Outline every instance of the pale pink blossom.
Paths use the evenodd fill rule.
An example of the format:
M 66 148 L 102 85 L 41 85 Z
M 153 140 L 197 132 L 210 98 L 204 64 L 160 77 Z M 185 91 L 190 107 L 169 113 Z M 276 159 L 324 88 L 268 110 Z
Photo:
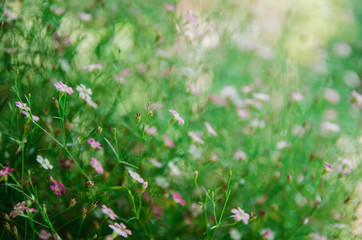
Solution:
M 113 224 L 115 225 L 108 225 L 110 228 L 118 234 L 126 238 L 130 235 L 132 235 L 132 232 L 126 228 L 126 226 L 122 223 L 118 224 L 118 223 Z
M 284 141 L 279 141 L 276 146 L 276 147 L 278 150 L 282 150 L 282 149 L 290 147 L 290 144 L 288 142 Z
M 124 69 L 120 71 L 118 75 L 114 75 L 114 79 L 118 81 L 122 84 L 125 84 L 126 83 L 126 79 L 125 78 L 130 75 L 131 75 L 132 71 L 131 69 Z
M 140 183 L 144 183 L 145 182 L 144 179 L 141 178 L 139 174 L 130 170 L 128 170 L 129 173 L 132 178 Z
M 326 171 L 330 171 L 331 172 L 336 170 L 331 167 L 333 166 L 328 163 L 326 161 L 325 163 L 324 166 L 325 164 L 325 169 Z
M 221 97 L 214 94 L 210 94 L 208 98 L 210 102 L 214 104 L 214 105 L 221 106 L 226 106 L 228 102 L 227 101 L 224 97 Z
M 164 135 L 163 134 L 162 138 L 164 142 L 167 146 L 171 148 L 175 148 L 175 144 L 172 139 Z
M 67 85 L 61 82 L 57 82 L 55 83 L 54 84 L 54 85 L 58 91 L 63 92 L 65 92 L 69 94 L 70 95 L 74 93 L 72 92 L 74 92 L 72 88 L 67 86 Z
M 343 173 L 343 175 L 347 175 L 351 173 L 354 167 L 354 164 L 348 159 L 339 157 L 338 160 L 339 163 L 341 163 L 337 165 L 337 171 Z
M 37 116 L 35 115 L 32 115 L 32 119 L 37 122 L 38 121 L 41 119 Z M 26 117 L 30 117 L 30 114 L 28 112 L 24 111 L 22 111 L 22 115 L 23 113 Z
M 317 233 L 311 233 L 309 236 L 315 240 L 326 240 L 329 239 L 325 236 L 320 235 Z
M 92 15 L 88 13 L 82 12 L 81 13 L 80 11 L 79 16 L 82 21 L 88 22 L 92 20 Z
M 155 126 L 149 127 L 147 124 L 145 127 L 145 132 L 148 134 L 152 135 L 153 134 L 157 134 L 157 128 Z
M 96 69 L 101 70 L 102 68 L 102 64 L 93 64 L 89 65 L 85 67 L 84 66 L 84 70 L 86 70 L 90 72 L 92 72 Z
M 222 88 L 220 94 L 222 97 L 232 99 L 230 100 L 238 99 L 239 97 L 238 93 L 235 87 L 233 86 L 226 86 Z
M 7 176 L 13 171 L 15 170 L 12 168 L 7 167 L 3 167 L 0 171 L 0 176 Z
M 204 123 L 206 128 L 208 129 L 206 130 L 212 134 L 212 135 L 217 136 L 217 133 L 215 131 L 208 122 L 206 122 Z
M 164 5 L 167 11 L 171 11 L 172 12 L 176 11 L 176 9 L 175 5 L 174 5 L 171 3 L 165 3 Z
M 338 114 L 338 112 L 334 109 L 327 109 L 324 111 L 324 115 L 327 119 L 334 120 L 337 118 Z
M 104 172 L 104 170 L 100 161 L 99 161 L 95 158 L 91 158 L 91 166 L 95 169 L 98 174 L 103 174 Z
M 102 149 L 101 144 L 98 142 L 94 140 L 96 139 L 90 138 L 87 142 L 93 147 L 91 148 L 95 148 Z
M 25 111 L 30 111 L 30 108 L 26 106 L 28 105 L 25 103 L 21 103 L 19 100 L 17 103 L 16 101 L 16 106 L 21 109 Z
M 303 94 L 296 92 L 292 92 L 291 95 L 291 100 L 295 102 L 299 102 L 303 100 L 304 97 Z
M 321 123 L 321 129 L 322 133 L 335 132 L 339 132 L 340 130 L 340 126 L 336 124 L 331 122 L 326 121 Z
M 180 197 L 182 196 L 178 193 L 172 192 L 171 190 L 172 197 L 176 202 L 183 206 L 185 205 L 185 200 Z
M 236 150 L 234 154 L 234 158 L 237 160 L 245 160 L 247 157 L 246 153 L 243 151 L 239 149 L 240 150 Z
M 40 231 L 39 238 L 45 240 L 51 239 L 49 238 L 52 236 L 51 233 L 50 234 L 47 230 L 43 229 Z
M 190 92 L 196 95 L 199 95 L 200 93 L 200 91 L 192 84 L 188 84 L 188 89 L 189 87 Z
M 188 135 L 196 142 L 202 144 L 204 144 L 204 141 L 200 138 L 199 134 L 200 136 L 200 134 L 193 132 L 189 131 L 191 132 L 188 132 Z
M 60 195 L 59 196 L 62 194 L 65 194 L 66 192 L 65 188 L 64 190 L 64 185 L 63 183 L 59 183 L 55 180 L 54 179 L 53 184 L 55 184 L 50 186 L 51 190 L 55 191 L 56 195 Z
M 239 117 L 244 120 L 248 119 L 250 116 L 249 111 L 246 109 L 242 109 L 244 108 L 237 107 L 236 110 Z
M 330 103 L 334 105 L 338 104 L 339 100 L 340 102 L 340 97 L 339 93 L 335 90 L 334 89 L 326 88 L 324 92 L 324 98 Z
M 357 109 L 362 109 L 362 95 L 358 93 L 358 92 L 354 90 L 354 92 L 353 90 L 351 94 L 352 98 L 352 106 Z
M 244 224 L 248 224 L 249 216 L 250 218 L 249 214 L 245 213 L 244 210 L 243 210 L 239 207 L 237 208 L 235 208 L 231 210 L 231 213 L 233 213 L 232 217 L 233 217 L 235 221 L 243 221 Z
M 149 159 L 149 160 L 152 164 L 158 168 L 161 168 L 162 167 L 162 163 L 153 158 Z
M 253 97 L 255 100 L 262 101 L 268 101 L 270 100 L 270 96 L 268 94 L 262 93 L 253 93 Z
M 169 110 L 169 113 L 170 111 L 173 115 L 175 120 L 179 122 L 180 125 L 184 125 L 184 119 L 181 117 L 180 117 L 179 113 L 174 110 Z
M 22 213 L 26 210 L 25 201 L 20 202 L 22 203 L 18 203 L 14 206 L 14 210 L 11 212 L 10 213 L 10 217 L 15 218 L 20 214 L 24 214 Z
M 273 240 L 275 235 L 274 232 L 269 229 L 263 229 L 260 231 L 260 235 L 264 238 L 263 239 L 269 240 Z
M 110 217 L 110 219 L 115 220 L 117 218 L 119 217 L 114 213 L 112 209 L 107 207 L 106 205 L 102 205 L 102 212 Z
M 56 8 L 54 12 L 55 12 L 56 15 L 62 15 L 64 13 L 64 9 L 60 8 Z
M 241 87 L 241 89 L 244 93 L 248 93 L 254 90 L 256 88 L 252 85 L 245 85 Z

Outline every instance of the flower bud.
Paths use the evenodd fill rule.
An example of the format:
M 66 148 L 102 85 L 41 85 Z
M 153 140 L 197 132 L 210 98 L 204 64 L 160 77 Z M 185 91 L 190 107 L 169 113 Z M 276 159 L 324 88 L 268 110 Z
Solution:
M 98 205 L 98 201 L 94 201 L 91 205 L 89 211 L 90 212 L 94 210 Z
M 148 118 L 150 118 L 154 115 L 152 110 L 150 110 L 148 114 Z
M 290 182 L 292 181 L 292 176 L 289 174 L 287 174 L 287 181 Z
M 101 126 L 97 126 L 97 134 L 100 135 L 102 133 L 103 129 Z
M 148 182 L 144 182 L 142 188 L 141 193 L 143 193 L 146 189 L 148 186 Z
M 85 182 L 85 186 L 89 187 L 87 188 L 92 188 L 94 185 L 94 181 L 89 180 L 86 184 Z
M 82 218 L 84 219 L 86 216 L 88 212 L 88 209 L 83 207 L 81 210 L 82 212 Z
M 194 174 L 194 180 L 196 181 L 198 177 L 198 171 L 195 171 Z
M 70 201 L 70 205 L 69 206 L 70 208 L 75 206 L 77 203 L 76 198 L 71 198 Z
M 54 178 L 51 176 L 47 176 L 47 181 L 48 179 L 49 183 L 53 184 Z
M 136 123 L 137 124 L 140 122 L 141 118 L 141 114 L 140 113 L 136 113 L 136 119 L 135 117 Z
M 58 110 L 59 106 L 57 98 L 56 99 L 55 97 L 51 99 L 52 102 L 55 107 L 56 108 L 57 108 Z

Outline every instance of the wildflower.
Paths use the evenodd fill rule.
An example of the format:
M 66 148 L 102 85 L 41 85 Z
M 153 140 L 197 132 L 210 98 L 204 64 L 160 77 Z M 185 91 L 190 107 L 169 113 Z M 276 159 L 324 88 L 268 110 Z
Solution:
M 322 122 L 320 128 L 321 126 L 322 133 L 335 132 L 339 132 L 340 130 L 340 126 L 336 124 L 331 122 L 325 121 L 326 122 Z
M 358 92 L 354 90 L 351 94 L 352 98 L 352 106 L 357 109 L 362 109 L 362 95 L 358 93 Z
M 21 103 L 19 100 L 17 103 L 16 101 L 16 106 L 21 109 L 25 111 L 30 111 L 30 108 L 26 106 L 28 105 L 25 103 Z
M 98 142 L 94 140 L 96 139 L 91 138 L 86 141 L 92 146 L 90 147 L 95 148 L 102 149 L 101 144 Z
M 32 119 L 37 122 L 38 121 L 41 119 L 37 116 L 35 115 L 32 115 Z M 22 115 L 23 113 L 26 117 L 30 117 L 30 114 L 28 112 L 24 111 L 22 111 Z
M 63 183 L 59 183 L 59 185 L 55 179 L 53 182 L 54 185 L 50 186 L 51 190 L 55 191 L 56 194 L 60 196 L 61 194 L 65 194 L 66 192 L 65 188 L 64 190 L 64 185 Z
M 141 114 L 140 113 L 136 113 L 136 118 L 135 119 L 137 125 L 140 121 L 141 119 Z
M 89 181 L 86 182 L 85 185 L 86 186 L 89 188 L 92 188 L 94 185 L 94 181 L 89 180 Z
M 0 172 L 0 176 L 8 176 L 10 173 L 11 172 L 15 170 L 12 168 L 7 167 L 3 167 L 2 171 L 1 169 Z
M 149 127 L 147 124 L 145 127 L 145 132 L 148 134 L 153 135 L 151 134 L 156 134 L 157 132 L 157 128 L 155 126 Z
M 51 237 L 51 232 L 50 234 L 47 230 L 43 229 L 40 231 L 39 237 L 40 239 L 47 240 Z
M 333 90 L 335 89 L 326 88 L 324 93 L 324 97 L 329 103 L 334 105 L 338 104 L 339 100 L 340 102 L 340 97 L 337 91 Z
M 238 99 L 239 97 L 239 96 L 235 87 L 233 86 L 226 86 L 222 88 L 220 95 L 225 98 L 228 98 L 232 100 L 234 99 Z
M 122 223 L 118 224 L 118 223 L 113 224 L 115 225 L 107 225 L 118 234 L 126 238 L 127 237 L 129 236 L 127 235 L 132 235 L 132 232 L 126 228 L 126 226 Z
M 173 114 L 174 118 L 175 119 L 171 120 L 171 124 L 172 123 L 176 121 L 178 121 L 180 125 L 184 125 L 184 119 L 180 117 L 179 113 L 178 113 L 174 110 L 169 110 L 169 112 L 171 112 Z
M 206 122 L 204 123 L 206 128 L 208 129 L 206 130 L 212 134 L 212 135 L 217 136 L 217 134 L 208 122 Z
M 91 158 L 91 166 L 95 169 L 98 174 L 103 174 L 104 172 L 104 170 L 102 166 L 101 162 L 94 158 Z
M 223 97 L 218 96 L 213 94 L 211 94 L 211 96 L 210 94 L 208 98 L 209 100 L 209 101 L 215 105 L 220 106 L 226 106 L 227 104 L 227 100 Z
M 67 85 L 61 82 L 57 82 L 55 83 L 54 84 L 54 85 L 58 91 L 63 92 L 65 92 L 69 94 L 70 95 L 74 93 L 72 92 L 74 92 L 72 88 L 67 86 Z
M 144 183 L 145 181 L 141 178 L 139 174 L 130 170 L 128 171 L 130 175 L 132 178 L 140 183 Z
M 84 66 L 84 70 L 86 70 L 90 72 L 92 72 L 96 69 L 100 70 L 102 69 L 102 65 L 100 64 L 92 64 L 90 65 L 89 65 L 85 67 Z
M 280 150 L 285 149 L 283 148 L 287 148 L 291 145 L 285 141 L 279 141 L 276 146 L 277 149 Z
M 242 234 L 236 229 L 234 229 L 229 232 L 230 236 L 231 239 L 234 240 L 240 240 L 242 238 Z
M 118 81 L 122 84 L 125 84 L 126 82 L 125 76 L 126 77 L 130 75 L 131 75 L 132 71 L 131 69 L 124 69 L 120 71 L 118 75 L 114 75 L 114 79 Z
M 250 218 L 249 214 L 245 213 L 244 210 L 243 210 L 239 207 L 237 208 L 235 208 L 231 210 L 231 213 L 233 213 L 232 217 L 233 217 L 235 221 L 243 221 L 244 224 L 248 224 L 249 216 Z
M 60 160 L 61 168 L 64 169 L 69 169 L 74 165 L 74 161 L 68 158 L 69 159 L 62 159 Z
M 190 144 L 189 150 L 188 153 L 195 159 L 201 159 L 202 155 L 203 155 L 203 151 L 202 147 L 199 147 L 194 144 Z
M 188 135 L 196 142 L 202 144 L 204 144 L 204 141 L 200 138 L 198 134 L 194 132 L 188 132 Z
M 77 202 L 76 198 L 71 198 L 70 201 L 70 203 L 69 207 L 74 207 L 77 203 Z
M 18 203 L 14 206 L 14 210 L 11 212 L 10 213 L 10 217 L 15 218 L 20 214 L 24 214 L 23 213 L 26 209 L 25 205 L 25 201 L 20 202 L 22 203 Z
M 352 162 L 348 159 L 343 158 L 339 157 L 337 161 L 341 163 L 337 166 L 337 171 L 340 172 L 341 172 L 345 175 L 347 175 L 351 173 L 353 168 L 354 168 L 354 166 Z
M 236 110 L 239 117 L 244 120 L 249 118 L 250 116 L 249 111 L 246 109 L 245 109 L 238 107 Z
M 117 218 L 119 217 L 114 213 L 112 209 L 107 207 L 106 205 L 102 205 L 102 212 L 110 217 L 110 219 L 115 220 Z
M 300 138 L 302 138 L 305 134 L 306 131 L 305 130 L 303 126 L 299 125 L 294 125 L 292 130 L 292 134 Z
M 361 82 L 361 81 L 357 73 L 353 71 L 346 71 L 344 74 L 343 79 L 345 84 L 350 87 L 353 88 L 358 88 L 360 86 Z
M 155 167 L 160 168 L 162 167 L 162 163 L 153 158 L 149 159 L 149 160 Z
M 295 102 L 299 102 L 303 100 L 304 97 L 303 94 L 296 92 L 292 92 L 290 98 L 291 96 L 291 100 Z
M 87 101 L 91 99 L 90 95 L 92 95 L 92 90 L 87 88 L 86 87 L 85 85 L 81 84 L 77 86 L 76 89 L 79 93 L 79 97 L 82 99 Z
M 151 204 L 151 213 L 155 216 L 159 218 L 162 218 L 163 214 L 163 210 L 162 206 L 161 206 L 157 204 L 153 204 L 152 206 Z
M 172 140 L 172 139 L 164 135 L 162 137 L 163 140 L 166 145 L 167 146 L 171 148 L 175 148 L 175 144 Z
M 50 163 L 47 158 L 43 158 L 42 156 L 38 155 L 36 159 L 38 163 L 39 162 L 41 164 L 44 169 L 53 169 L 53 167 Z
M 176 202 L 183 206 L 185 205 L 185 200 L 180 197 L 182 196 L 178 193 L 175 193 L 171 191 L 172 197 Z
M 342 42 L 338 42 L 333 45 L 333 50 L 336 55 L 341 58 L 347 58 L 350 54 L 352 50 L 350 45 L 348 43 Z
M 269 229 L 262 229 L 260 232 L 261 237 L 262 235 L 262 239 L 271 240 L 275 239 L 274 238 L 274 234 L 275 236 L 274 232 L 273 232 Z
M 79 18 L 83 21 L 88 22 L 92 20 L 92 15 L 88 13 L 82 12 L 79 13 Z
M 181 174 L 181 172 L 178 166 L 173 163 L 175 162 L 171 161 L 168 164 L 169 169 L 170 167 L 170 175 L 173 176 L 180 176 Z
M 246 153 L 239 149 L 240 150 L 236 150 L 234 154 L 234 158 L 237 160 L 245 160 L 247 157 Z
M 335 171 L 336 170 L 332 168 L 332 165 L 331 165 L 326 162 L 325 162 L 324 166 L 325 164 L 325 170 L 331 172 L 331 171 Z
M 264 101 L 268 101 L 270 100 L 270 96 L 268 94 L 262 93 L 253 93 L 253 97 L 255 100 Z
M 164 5 L 166 10 L 169 11 L 173 12 L 177 10 L 176 9 L 175 5 L 174 5 L 171 3 L 165 3 Z
M 144 192 L 146 190 L 148 186 L 148 182 L 144 182 L 142 188 L 142 192 Z
M 159 187 L 164 188 L 164 189 L 169 187 L 170 185 L 168 181 L 167 182 L 166 178 L 162 177 L 156 177 L 155 180 L 156 183 Z

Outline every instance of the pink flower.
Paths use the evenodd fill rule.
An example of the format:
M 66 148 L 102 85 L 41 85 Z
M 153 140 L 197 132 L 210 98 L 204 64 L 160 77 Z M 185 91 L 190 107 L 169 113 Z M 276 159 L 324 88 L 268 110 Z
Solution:
M 141 178 L 139 174 L 130 170 L 128 171 L 130 175 L 132 178 L 140 183 L 144 183 L 145 181 Z
M 210 94 L 208 98 L 209 100 L 209 101 L 215 105 L 220 106 L 226 106 L 228 102 L 227 101 L 224 97 L 216 96 L 218 95 L 211 94 L 211 96 Z
M 110 219 L 115 220 L 117 218 L 119 217 L 114 213 L 112 209 L 108 208 L 106 205 L 102 205 L 102 212 L 110 217 Z
M 89 65 L 85 67 L 84 66 L 84 70 L 86 70 L 90 72 L 92 72 L 96 69 L 100 70 L 102 69 L 102 65 L 100 64 L 92 64 L 90 65 Z
M 32 115 L 32 119 L 37 122 L 38 121 L 41 119 L 37 116 L 35 115 Z M 22 115 L 23 113 L 26 117 L 30 117 L 30 114 L 28 112 L 24 111 L 22 111 Z
M 336 124 L 331 122 L 326 121 L 321 123 L 321 129 L 322 133 L 327 134 L 325 133 L 334 132 L 339 132 L 340 130 L 340 126 Z
M 2 171 L 1 169 L 0 172 L 0 176 L 8 176 L 10 173 L 11 172 L 15 170 L 12 168 L 7 167 L 3 167 Z
M 169 110 L 169 113 L 170 111 L 173 115 L 175 120 L 179 122 L 180 125 L 184 125 L 184 119 L 180 117 L 179 113 L 178 113 L 174 110 Z
M 72 92 L 74 92 L 72 88 L 67 86 L 67 85 L 61 82 L 57 82 L 55 83 L 54 84 L 54 85 L 58 91 L 63 92 L 65 92 L 69 94 L 70 95 L 74 93 Z
M 69 169 L 74 165 L 74 161 L 70 159 L 63 159 L 61 160 L 60 161 L 62 170 L 63 169 Z
M 162 138 L 164 142 L 167 146 L 171 148 L 175 148 L 175 144 L 172 140 L 172 139 L 164 135 L 163 134 Z
M 206 130 L 212 134 L 212 135 L 217 136 L 217 134 L 208 122 L 205 122 L 205 127 L 208 129 Z
M 270 96 L 268 94 L 262 93 L 253 93 L 253 97 L 255 100 L 262 101 L 268 101 L 270 100 Z
M 236 150 L 234 154 L 234 158 L 237 160 L 245 160 L 247 157 L 246 153 L 241 150 Z
M 25 103 L 21 103 L 19 100 L 17 103 L 16 101 L 16 106 L 21 109 L 25 111 L 30 111 L 30 108 L 26 106 L 28 105 Z
M 91 148 L 95 148 L 102 149 L 101 144 L 98 142 L 94 140 L 96 139 L 90 138 L 87 142 L 93 147 Z
M 24 214 L 23 213 L 26 209 L 25 205 L 25 201 L 24 201 L 20 203 L 18 203 L 14 206 L 14 210 L 11 212 L 10 213 L 10 217 L 15 218 L 20 214 Z
M 189 83 L 188 87 L 191 93 L 196 94 L 194 95 L 199 95 L 200 93 L 200 92 L 194 85 L 190 84 Z
M 325 162 L 324 166 L 325 164 L 325 170 L 331 172 L 331 171 L 335 171 L 336 170 L 332 168 L 332 165 L 331 165 L 326 162 Z
M 202 144 L 204 144 L 204 141 L 200 138 L 198 134 L 194 132 L 188 132 L 188 135 L 196 142 Z
M 183 206 L 185 205 L 185 200 L 180 197 L 182 196 L 178 193 L 175 193 L 171 191 L 172 197 L 176 202 Z
M 232 215 L 232 217 L 233 217 L 235 221 L 242 221 L 245 223 L 243 224 L 248 224 L 249 216 L 250 218 L 249 214 L 245 213 L 244 210 L 242 210 L 239 206 L 237 209 L 235 208 L 230 211 L 235 215 Z
M 94 158 L 91 158 L 91 166 L 95 169 L 98 174 L 103 174 L 104 172 L 104 170 L 102 166 L 101 162 Z
M 176 11 L 176 9 L 175 5 L 174 5 L 171 3 L 165 3 L 165 5 L 164 5 L 167 11 L 172 11 L 172 12 Z
M 125 228 L 127 227 L 122 223 L 118 224 L 118 223 L 113 224 L 115 225 L 108 225 L 110 228 L 120 235 L 126 238 L 127 237 L 133 233 L 129 230 Z
M 39 238 L 45 240 L 49 239 L 51 236 L 51 234 L 46 230 L 44 229 L 40 231 L 40 233 Z
M 309 236 L 315 240 L 326 240 L 329 239 L 325 236 L 322 236 L 317 233 L 311 233 Z
M 54 187 L 53 185 L 49 187 L 51 188 L 51 190 L 55 191 L 56 194 L 60 196 L 61 194 L 65 194 L 66 192 L 65 188 L 64 190 L 64 185 L 63 183 L 59 183 L 59 185 L 55 179 L 54 182 L 53 180 Z
M 163 210 L 162 206 L 155 204 L 153 205 L 151 205 L 151 213 L 155 216 L 159 218 L 162 218 L 163 214 Z
M 155 126 L 149 127 L 147 124 L 145 127 L 145 132 L 148 134 L 152 134 L 150 135 L 155 134 L 156 136 L 157 132 L 157 128 Z
M 334 89 L 326 88 L 324 94 L 325 99 L 331 104 L 336 105 L 340 101 L 340 97 L 338 92 L 335 90 Z
M 260 233 L 263 238 L 264 239 L 269 240 L 273 240 L 274 238 L 274 232 L 273 232 L 269 229 L 262 229 L 260 232 Z
M 130 69 L 123 69 L 123 71 L 122 69 L 118 75 L 114 75 L 114 79 L 118 81 L 122 84 L 126 83 L 126 81 L 125 77 L 129 76 L 130 74 L 131 76 L 132 70 Z
M 304 97 L 303 94 L 296 92 L 292 92 L 290 98 L 291 96 L 291 99 L 292 101 L 297 102 L 302 101 Z
M 238 107 L 236 110 L 239 117 L 244 120 L 249 118 L 250 116 L 249 111 L 246 109 L 245 109 Z
M 153 158 L 149 159 L 149 160 L 155 167 L 160 168 L 162 167 L 162 163 Z

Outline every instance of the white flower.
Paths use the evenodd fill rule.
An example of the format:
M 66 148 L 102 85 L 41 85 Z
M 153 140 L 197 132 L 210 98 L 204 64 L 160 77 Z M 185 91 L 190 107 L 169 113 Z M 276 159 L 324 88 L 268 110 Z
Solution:
M 290 146 L 290 144 L 288 142 L 284 141 L 279 141 L 276 146 L 278 150 L 281 150 Z
M 38 155 L 36 159 L 42 166 L 45 169 L 53 169 L 53 167 L 48 160 L 48 159 L 41 157 L 43 156 Z
M 168 181 L 167 182 L 166 178 L 162 177 L 156 177 L 155 180 L 156 183 L 159 187 L 164 188 L 168 188 L 170 185 Z
M 76 89 L 79 93 L 79 97 L 84 100 L 88 101 L 91 100 L 90 94 L 91 96 L 92 94 L 92 90 L 87 88 L 86 87 L 85 85 L 81 84 L 77 86 Z

